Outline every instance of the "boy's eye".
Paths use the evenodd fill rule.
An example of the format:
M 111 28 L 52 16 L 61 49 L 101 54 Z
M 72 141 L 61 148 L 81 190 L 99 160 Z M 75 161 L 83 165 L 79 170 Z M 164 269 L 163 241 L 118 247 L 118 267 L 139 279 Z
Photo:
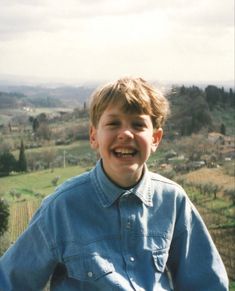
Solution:
M 118 121 L 111 121 L 106 123 L 108 124 L 106 125 L 113 127 L 117 126 L 121 123 Z
M 133 127 L 137 129 L 141 129 L 145 127 L 145 124 L 142 122 L 135 122 L 134 124 L 133 122 Z

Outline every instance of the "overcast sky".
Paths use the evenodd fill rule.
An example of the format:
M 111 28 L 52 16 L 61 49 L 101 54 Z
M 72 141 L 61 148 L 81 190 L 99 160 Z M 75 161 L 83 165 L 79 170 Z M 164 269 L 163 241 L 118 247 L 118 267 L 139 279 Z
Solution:
M 145 79 L 172 82 L 222 82 L 234 79 L 234 0 L 68 0 L 0 0 L 0 77 L 4 75 L 32 78 L 36 77 L 44 80 L 71 81 L 79 83 L 86 81 L 112 80 L 125 75 L 141 76 Z

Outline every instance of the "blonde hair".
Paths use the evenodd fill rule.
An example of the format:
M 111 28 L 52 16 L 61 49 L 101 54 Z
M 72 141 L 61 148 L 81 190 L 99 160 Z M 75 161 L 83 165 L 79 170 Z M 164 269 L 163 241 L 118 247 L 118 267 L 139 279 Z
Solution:
M 152 85 L 146 81 L 141 78 L 136 78 L 127 77 L 120 79 L 113 83 L 109 83 L 102 87 L 97 89 L 92 95 L 89 109 L 90 115 L 90 121 L 92 126 L 97 127 L 99 121 L 101 116 L 105 110 L 109 105 L 120 105 L 122 109 L 125 113 L 131 113 L 146 114 L 151 117 L 154 128 L 162 127 L 164 123 L 169 112 L 169 104 L 166 98 Z

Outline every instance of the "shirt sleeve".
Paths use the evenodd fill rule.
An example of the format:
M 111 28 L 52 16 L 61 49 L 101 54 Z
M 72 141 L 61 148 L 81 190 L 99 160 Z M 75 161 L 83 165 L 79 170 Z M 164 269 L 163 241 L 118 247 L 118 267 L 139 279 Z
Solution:
M 174 290 L 179 291 L 207 291 L 211 290 L 216 291 L 228 291 L 228 277 L 224 265 L 218 252 L 202 219 L 196 209 L 192 204 L 187 197 L 184 197 L 179 208 L 171 247 L 169 255 L 169 267 L 173 281 Z
M 56 261 L 53 252 L 53 248 L 47 235 L 46 230 L 40 218 L 36 216 L 25 231 L 19 238 L 6 252 L 0 259 L 0 291 L 33 290 L 42 290 L 45 286 L 56 265 Z

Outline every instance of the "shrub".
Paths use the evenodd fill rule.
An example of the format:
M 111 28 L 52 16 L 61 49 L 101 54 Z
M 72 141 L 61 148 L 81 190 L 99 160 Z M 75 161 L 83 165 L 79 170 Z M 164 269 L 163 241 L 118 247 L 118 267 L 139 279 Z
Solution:
M 53 178 L 51 182 L 53 186 L 57 186 L 57 184 L 60 178 L 60 176 L 57 176 Z
M 16 190 L 17 189 L 10 189 L 9 193 L 13 199 L 17 198 L 18 199 L 21 197 L 21 193 Z
M 9 236 L 9 234 L 10 233 L 6 232 L 0 237 L 0 256 L 2 256 L 9 247 L 10 243 Z
M 229 198 L 232 202 L 234 206 L 235 204 L 235 189 L 233 188 L 229 188 L 224 190 L 224 194 L 229 197 Z
M 235 176 L 235 163 L 234 161 L 230 161 L 230 162 L 224 164 L 224 170 L 225 174 L 232 176 Z
M 0 237 L 8 228 L 9 211 L 9 206 L 5 201 L 4 199 L 0 199 Z
M 17 169 L 17 162 L 14 156 L 8 151 L 1 153 L 0 156 L 0 176 L 7 176 L 9 175 L 11 171 L 13 171 Z

